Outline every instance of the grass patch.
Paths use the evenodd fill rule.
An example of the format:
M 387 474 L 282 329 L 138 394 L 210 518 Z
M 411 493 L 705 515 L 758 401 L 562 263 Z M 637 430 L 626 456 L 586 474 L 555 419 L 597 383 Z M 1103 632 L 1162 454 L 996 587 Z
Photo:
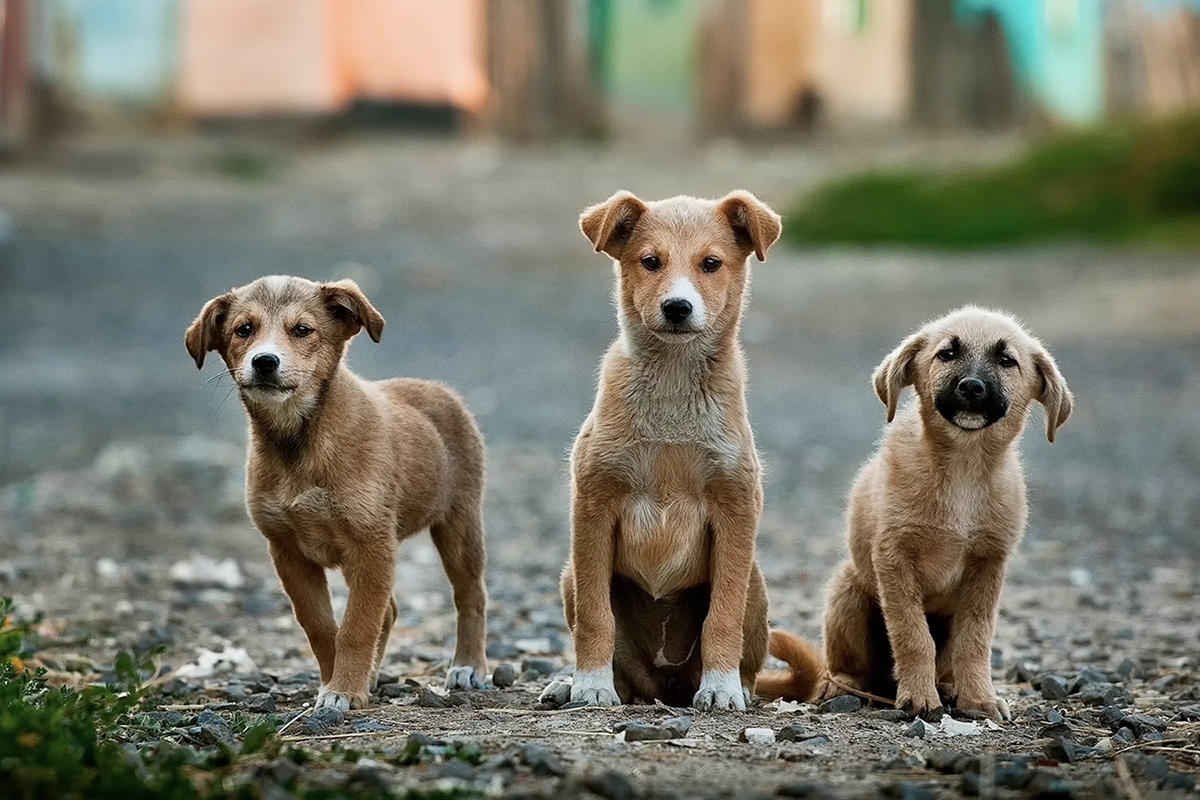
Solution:
M 953 248 L 964 248 L 1056 239 L 1082 239 L 1103 242 L 1159 242 L 1174 245 L 1200 246 L 1200 115 L 1185 118 L 1067 134 L 1038 143 L 1016 162 L 994 168 L 939 174 L 913 169 L 855 175 L 822 186 L 787 215 L 785 236 L 797 243 L 903 244 Z

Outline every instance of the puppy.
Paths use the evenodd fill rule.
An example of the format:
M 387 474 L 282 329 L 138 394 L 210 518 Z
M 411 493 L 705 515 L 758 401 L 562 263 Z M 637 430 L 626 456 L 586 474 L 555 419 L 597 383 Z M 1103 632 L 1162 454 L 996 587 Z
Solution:
M 484 440 L 458 394 L 438 383 L 404 379 L 370 382 L 353 375 L 343 360 L 349 342 L 362 328 L 378 343 L 385 321 L 352 281 L 319 284 L 299 277 L 266 277 L 209 301 L 186 332 L 185 347 L 201 368 L 209 351 L 219 352 L 241 396 L 250 424 L 246 501 L 251 518 L 267 540 L 275 568 L 319 664 L 322 684 L 317 706 L 365 707 L 398 610 L 392 593 L 398 542 L 428 527 L 452 586 L 457 615 L 457 649 L 446 679 L 451 688 L 483 687 L 486 629 L 485 548 L 481 516 Z M 325 569 L 341 567 L 350 592 L 340 629 L 333 616 Z
M 849 556 L 829 584 L 824 627 L 826 678 L 820 682 L 820 661 L 805 643 L 785 632 L 771 631 L 771 652 L 792 664 L 792 675 L 765 675 L 758 686 L 764 695 L 810 699 L 813 694 L 832 696 L 849 690 L 895 697 L 895 706 L 923 714 L 940 708 L 939 683 L 960 709 L 1007 719 L 1007 706 L 994 692 L 990 669 L 991 647 L 1007 560 L 1021 541 L 1027 522 L 1025 482 L 1017 445 L 1033 402 L 1044 405 L 1049 442 L 1071 414 L 1073 397 L 1047 348 L 1009 315 L 967 306 L 921 328 L 884 359 L 874 373 L 874 389 L 887 408 L 888 427 L 878 452 L 858 474 L 850 495 L 848 516 Z M 911 384 L 916 398 L 896 412 L 900 393 Z
M 605 706 L 642 699 L 706 709 L 745 710 L 767 650 L 766 592 L 755 558 L 755 543 L 762 503 L 760 469 L 745 403 L 746 370 L 738 336 L 750 275 L 749 256 L 762 260 L 781 232 L 781 219 L 750 193 L 737 191 L 717 201 L 683 197 L 647 203 L 624 191 L 582 213 L 580 227 L 597 250 L 613 258 L 620 334 L 604 356 L 595 404 L 578 435 L 572 454 L 572 548 L 561 581 L 566 616 L 574 637 L 577 661 L 570 700 Z

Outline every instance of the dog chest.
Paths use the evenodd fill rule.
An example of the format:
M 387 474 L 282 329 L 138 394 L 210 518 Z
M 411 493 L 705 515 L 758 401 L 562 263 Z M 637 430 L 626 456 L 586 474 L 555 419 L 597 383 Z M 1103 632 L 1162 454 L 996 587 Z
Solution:
M 308 559 L 327 567 L 337 566 L 341 560 L 340 533 L 353 523 L 334 494 L 323 488 L 312 487 L 290 497 L 273 496 L 256 498 L 251 501 L 251 512 L 256 525 L 270 538 L 285 536 L 301 550 Z

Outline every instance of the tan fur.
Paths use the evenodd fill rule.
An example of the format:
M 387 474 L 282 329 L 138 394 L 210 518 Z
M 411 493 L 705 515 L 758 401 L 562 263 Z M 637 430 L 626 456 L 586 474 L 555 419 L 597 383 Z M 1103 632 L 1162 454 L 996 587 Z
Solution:
M 261 279 L 210 301 L 186 332 L 185 345 L 199 367 L 209 351 L 219 352 L 237 386 L 250 420 L 246 500 L 251 518 L 267 540 L 275 568 L 320 666 L 322 687 L 319 704 L 364 707 L 397 612 L 392 590 L 399 541 L 429 527 L 453 588 L 458 618 L 457 652 L 447 681 L 452 685 L 483 685 L 486 630 L 485 550 L 481 517 L 484 457 L 483 439 L 460 397 L 442 384 L 405 379 L 370 382 L 355 376 L 343 362 L 349 340 L 363 327 L 378 342 L 385 322 L 352 281 L 321 285 L 301 278 L 276 276 Z M 340 629 L 333 614 L 324 570 L 341 567 L 351 593 Z M 252 372 L 251 355 L 268 350 L 282 359 L 273 386 L 263 386 Z
M 781 231 L 778 216 L 747 192 L 735 192 L 718 201 L 679 197 L 648 204 L 624 191 L 582 213 L 580 227 L 596 248 L 614 259 L 620 334 L 603 359 L 596 402 L 577 439 L 572 455 L 572 551 L 561 581 L 567 620 L 574 635 L 577 663 L 572 699 L 601 704 L 657 699 L 704 708 L 743 708 L 766 653 L 766 592 L 753 554 L 762 502 L 760 468 L 745 405 L 746 372 L 738 335 L 753 253 L 762 259 Z M 695 329 L 671 331 L 661 315 L 662 302 L 683 284 L 696 302 Z M 727 676 L 722 690 L 703 682 L 709 673 Z M 580 676 L 594 673 L 600 683 L 584 684 Z M 719 267 L 706 272 L 705 259 L 719 259 Z M 659 260 L 654 270 L 643 263 L 651 255 Z
M 1072 395 L 1048 350 L 1009 315 L 966 307 L 929 324 L 905 340 L 875 371 L 874 382 L 890 423 L 878 452 L 857 475 L 849 500 L 848 523 L 850 555 L 829 583 L 824 633 L 825 660 L 829 678 L 816 694 L 833 696 L 849 688 L 895 698 L 896 705 L 924 713 L 940 707 L 939 684 L 960 708 L 997 718 L 1008 715 L 1006 704 L 995 695 L 990 675 L 990 651 L 1007 560 L 1019 544 L 1026 526 L 1025 481 L 1017 446 L 1032 404 L 1039 401 L 1046 410 L 1046 434 L 1050 442 L 1072 411 Z M 1008 402 L 1007 413 L 987 427 L 966 431 L 937 410 L 938 395 L 972 369 L 984 370 Z M 911 384 L 916 399 L 897 410 L 899 395 Z M 999 352 L 1015 360 L 1015 365 L 999 366 Z M 944 362 L 938 352 L 956 353 Z

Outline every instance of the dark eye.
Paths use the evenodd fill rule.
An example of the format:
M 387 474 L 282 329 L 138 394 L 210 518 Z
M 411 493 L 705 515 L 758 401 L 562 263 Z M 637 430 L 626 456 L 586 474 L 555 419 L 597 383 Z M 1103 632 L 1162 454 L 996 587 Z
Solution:
M 298 338 L 303 338 L 313 333 L 313 329 L 306 324 L 300 323 L 295 326 L 292 330 L 293 335 Z
M 661 264 L 659 257 L 652 255 L 642 257 L 641 261 L 642 265 L 649 271 L 656 271 L 660 268 Z
M 957 351 L 952 347 L 947 347 L 937 352 L 936 357 L 943 362 L 949 362 L 954 360 L 957 356 Z
M 254 328 L 251 323 L 244 323 L 235 328 L 235 334 L 240 338 L 244 339 L 249 337 L 253 334 Z
M 1015 367 L 1017 363 L 1016 359 L 1009 355 L 1004 353 L 1002 353 L 997 356 L 997 362 L 1001 367 L 1008 368 Z
M 702 262 L 702 270 L 706 273 L 711 273 L 717 271 L 722 265 L 722 261 L 715 257 L 710 257 L 705 258 Z

